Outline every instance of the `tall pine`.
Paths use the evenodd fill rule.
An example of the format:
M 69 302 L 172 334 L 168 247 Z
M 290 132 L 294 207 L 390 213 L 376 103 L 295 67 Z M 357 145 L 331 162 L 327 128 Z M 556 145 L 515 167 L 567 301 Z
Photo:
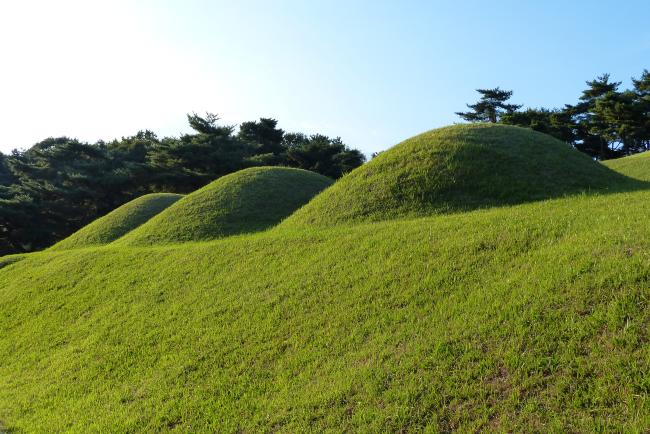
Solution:
M 513 91 L 502 90 L 498 87 L 491 89 L 479 89 L 475 90 L 482 96 L 476 104 L 467 104 L 467 107 L 473 110 L 466 112 L 456 112 L 456 114 L 465 120 L 471 122 L 487 122 L 496 123 L 500 121 L 503 115 L 507 114 L 511 114 L 523 106 L 516 104 L 510 104 L 506 102 L 511 98 Z

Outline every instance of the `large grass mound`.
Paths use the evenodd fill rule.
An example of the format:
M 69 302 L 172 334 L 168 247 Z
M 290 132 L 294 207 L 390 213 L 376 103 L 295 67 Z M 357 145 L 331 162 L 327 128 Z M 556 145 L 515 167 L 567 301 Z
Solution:
M 650 212 L 650 192 L 640 191 L 607 195 L 587 195 L 444 216 L 313 230 L 278 230 L 208 242 L 144 248 L 107 247 L 31 254 L 0 269 L 0 429 L 10 432 L 396 432 L 649 432 L 650 418 L 650 227 L 642 223 Z
M 513 204 L 566 195 L 589 190 L 605 190 L 616 184 L 625 183 L 624 177 L 604 167 L 568 145 L 549 136 L 519 127 L 485 124 L 452 126 L 430 131 L 407 140 L 378 156 L 367 164 L 353 171 L 317 197 L 288 220 L 284 225 L 328 225 L 357 220 L 383 220 L 397 217 L 420 216 L 498 205 Z
M 180 199 L 183 195 L 167 193 L 146 194 L 123 205 L 106 215 L 96 220 L 50 248 L 50 250 L 61 250 L 107 244 L 119 238 L 147 221 Z
M 275 167 L 257 167 L 247 169 L 222 177 L 182 199 L 118 241 L 120 245 L 146 245 L 209 240 L 231 235 L 262 230 L 278 223 L 332 183 L 330 179 L 315 173 L 299 169 Z
M 643 181 L 650 181 L 650 152 L 645 152 L 626 157 L 604 161 L 603 164 L 609 168 L 631 178 Z

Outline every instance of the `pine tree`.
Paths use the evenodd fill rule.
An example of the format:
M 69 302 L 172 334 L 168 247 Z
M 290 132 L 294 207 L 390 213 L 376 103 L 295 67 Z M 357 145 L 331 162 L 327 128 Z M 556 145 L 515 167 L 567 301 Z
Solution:
M 209 182 L 222 176 L 244 168 L 246 164 L 246 160 L 252 153 L 252 146 L 243 142 L 233 135 L 234 127 L 230 126 L 218 125 L 218 115 L 208 113 L 203 117 L 196 114 L 188 115 L 188 121 L 195 134 L 186 134 L 179 138 L 166 138 L 160 141 L 149 153 L 147 157 L 152 169 L 156 174 L 154 182 L 156 191 L 166 191 L 186 193 L 201 187 Z
M 238 134 L 238 138 L 244 142 L 251 144 L 254 148 L 255 155 L 271 154 L 278 155 L 282 154 L 285 150 L 282 143 L 284 135 L 284 130 L 277 128 L 277 120 L 270 118 L 260 118 L 260 121 L 255 121 L 243 122 L 240 126 Z
M 616 150 L 611 148 L 607 136 L 609 126 L 608 125 L 604 115 L 604 107 L 601 102 L 601 110 L 596 109 L 598 101 L 603 100 L 608 94 L 611 101 L 613 94 L 617 93 L 621 82 L 610 82 L 610 74 L 603 74 L 594 80 L 586 82 L 587 88 L 582 93 L 579 99 L 579 103 L 574 106 L 567 106 L 576 124 L 576 147 L 581 150 L 597 158 L 602 160 L 618 156 Z
M 465 120 L 471 122 L 488 122 L 495 123 L 499 122 L 504 114 L 510 114 L 521 108 L 521 105 L 505 103 L 511 98 L 513 91 L 502 90 L 498 87 L 491 89 L 479 89 L 475 90 L 482 96 L 477 103 L 466 105 L 473 111 L 467 112 L 456 112 L 456 114 Z
M 287 162 L 289 166 L 313 171 L 335 179 L 340 177 L 364 163 L 366 157 L 359 151 L 346 146 L 339 137 L 333 138 L 320 134 L 316 134 L 309 136 L 299 133 L 289 133 L 285 135 L 284 142 L 287 149 Z
M 640 78 L 638 79 L 632 79 L 634 89 L 636 105 L 640 120 L 637 131 L 637 136 L 640 146 L 640 150 L 650 150 L 650 71 L 644 70 Z
M 543 133 L 548 134 L 568 143 L 572 144 L 575 138 L 571 118 L 567 111 L 555 109 L 551 110 L 543 108 L 535 109 L 530 108 L 520 111 L 516 111 L 502 116 L 501 122 L 508 125 L 515 125 L 529 128 Z

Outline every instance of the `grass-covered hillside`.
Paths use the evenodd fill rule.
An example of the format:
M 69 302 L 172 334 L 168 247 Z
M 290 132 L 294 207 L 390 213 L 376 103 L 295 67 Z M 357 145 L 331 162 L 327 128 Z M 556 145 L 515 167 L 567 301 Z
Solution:
M 259 231 L 275 225 L 332 183 L 330 179 L 321 175 L 300 169 L 273 167 L 257 167 L 242 170 L 220 178 L 195 192 L 188 195 L 138 228 L 117 241 L 118 244 L 134 246 L 192 241 L 203 241 L 241 233 Z
M 517 187 L 502 183 L 522 203 L 514 205 L 491 197 L 480 205 L 495 204 L 499 207 L 463 211 L 460 205 L 440 214 L 438 204 L 380 215 L 384 221 L 332 225 L 282 224 L 266 231 L 198 242 L 176 235 L 134 247 L 123 241 L 100 247 L 36 253 L 8 258 L 0 272 L 0 430 L 15 432 L 483 432 L 646 432 L 650 431 L 650 226 L 643 224 L 650 211 L 650 191 L 643 182 L 633 182 L 567 150 L 567 158 L 578 166 L 561 171 L 528 160 L 528 178 Z M 557 142 L 519 129 L 451 128 L 475 150 L 479 130 L 497 147 L 484 158 L 499 162 L 500 148 L 518 165 L 517 145 L 529 156 L 546 154 L 521 137 L 539 137 L 554 146 Z M 388 158 L 401 145 L 339 181 L 348 185 L 356 179 L 372 197 L 367 181 L 417 164 L 432 159 L 419 152 L 399 165 Z M 493 175 L 485 168 L 466 171 L 516 182 L 521 170 L 496 164 Z M 456 149 L 439 168 L 447 173 L 466 173 L 458 161 L 481 166 L 480 158 L 458 160 Z M 216 218 L 211 207 L 177 215 L 179 230 L 202 214 Z M 189 200 L 215 188 L 216 183 L 183 198 L 127 237 Z M 338 182 L 315 199 L 342 193 Z M 434 215 L 407 219 L 406 212 L 428 210 Z M 430 167 L 414 178 L 431 184 L 425 173 L 438 180 Z M 512 134 L 511 149 L 494 141 Z M 454 185 L 475 185 L 492 192 L 477 179 Z M 404 187 L 414 188 L 410 178 L 397 178 Z M 550 172 L 570 183 L 563 188 Z M 523 195 L 525 187 L 532 193 L 528 202 Z M 314 209 L 312 200 L 300 213 Z M 594 185 L 597 191 L 579 192 Z
M 285 225 L 317 225 L 321 226 L 354 221 L 373 221 L 401 217 L 410 217 L 532 201 L 586 191 L 604 191 L 610 189 L 611 185 L 627 181 L 618 174 L 606 168 L 557 139 L 531 130 L 512 126 L 488 124 L 473 124 L 452 126 L 430 131 L 409 139 L 382 153 L 367 164 L 347 175 L 290 218 Z
M 117 239 L 136 228 L 180 199 L 182 195 L 167 193 L 156 193 L 144 195 L 125 204 L 81 229 L 70 236 L 51 247 L 50 250 L 62 250 L 107 244 Z
M 626 157 L 604 161 L 603 164 L 611 169 L 631 178 L 644 181 L 650 181 L 650 152 L 645 152 Z

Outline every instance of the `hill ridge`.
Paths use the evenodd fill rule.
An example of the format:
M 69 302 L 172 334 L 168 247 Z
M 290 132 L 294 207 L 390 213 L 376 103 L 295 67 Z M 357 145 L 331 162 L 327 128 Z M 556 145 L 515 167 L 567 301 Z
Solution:
M 188 195 L 138 228 L 115 242 L 120 245 L 140 246 L 145 245 L 209 240 L 242 233 L 264 230 L 278 223 L 322 190 L 331 184 L 331 180 L 319 174 L 305 170 L 293 168 L 263 166 L 249 168 L 221 177 L 198 190 Z
M 615 191 L 625 186 L 631 189 L 633 181 L 601 165 L 557 139 L 525 128 L 495 124 L 464 124 L 440 128 L 417 135 L 379 154 L 376 158 L 346 175 L 330 188 L 320 194 L 284 222 L 282 226 L 329 225 L 357 221 L 372 221 L 471 210 L 483 207 L 509 205 L 588 191 Z
M 139 197 L 130 201 L 87 225 L 71 235 L 47 249 L 53 251 L 107 244 L 116 240 L 138 227 L 180 199 L 183 195 L 170 193 L 151 193 Z

